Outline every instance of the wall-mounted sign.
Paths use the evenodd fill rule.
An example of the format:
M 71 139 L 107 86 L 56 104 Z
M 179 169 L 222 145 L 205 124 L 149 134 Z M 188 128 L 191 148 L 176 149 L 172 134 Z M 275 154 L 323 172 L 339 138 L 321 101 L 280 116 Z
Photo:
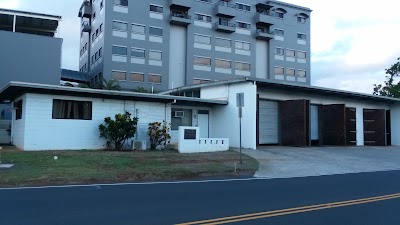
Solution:
M 184 139 L 187 140 L 195 140 L 196 138 L 196 129 L 185 129 L 184 132 Z

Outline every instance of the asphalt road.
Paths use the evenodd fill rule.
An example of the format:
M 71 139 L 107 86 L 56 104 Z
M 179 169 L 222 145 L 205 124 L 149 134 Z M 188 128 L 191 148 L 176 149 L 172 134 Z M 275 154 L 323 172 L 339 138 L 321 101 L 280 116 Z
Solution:
M 0 225 L 7 225 L 121 225 L 177 224 L 217 218 L 225 218 L 219 222 L 225 221 L 230 224 L 226 217 L 257 213 L 261 215 L 274 215 L 266 218 L 256 218 L 248 216 L 234 224 L 304 224 L 311 225 L 315 224 L 332 225 L 344 224 L 359 225 L 400 225 L 400 195 L 392 195 L 390 199 L 378 199 L 374 201 L 336 207 L 329 206 L 321 209 L 313 205 L 374 197 L 400 193 L 400 171 L 381 172 L 285 179 L 253 180 L 221 182 L 142 184 L 107 186 L 69 187 L 30 189 L 0 189 Z M 297 212 L 294 207 L 312 206 L 311 211 Z M 271 210 L 290 209 L 283 215 L 270 214 Z M 222 224 L 209 222 L 204 224 Z

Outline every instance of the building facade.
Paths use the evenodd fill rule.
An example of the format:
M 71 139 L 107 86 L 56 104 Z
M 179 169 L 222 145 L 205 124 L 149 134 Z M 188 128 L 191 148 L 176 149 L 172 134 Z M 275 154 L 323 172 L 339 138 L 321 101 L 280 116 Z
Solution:
M 145 0 L 139 1 L 117 0 L 112 1 L 98 0 L 84 0 L 78 14 L 82 18 L 80 52 L 80 71 L 89 73 L 92 85 L 100 82 L 102 78 L 119 80 L 123 89 L 134 89 L 140 87 L 160 91 L 183 86 L 246 76 L 274 81 L 284 81 L 296 83 L 310 84 L 310 9 L 278 1 L 243 0 L 231 1 L 201 0 Z

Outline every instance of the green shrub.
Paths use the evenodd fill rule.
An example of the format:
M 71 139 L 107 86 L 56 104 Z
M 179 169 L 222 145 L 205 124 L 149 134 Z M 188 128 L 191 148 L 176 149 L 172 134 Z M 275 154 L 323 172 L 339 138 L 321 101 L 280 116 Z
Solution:
M 100 137 L 107 139 L 106 145 L 109 147 L 113 147 L 115 151 L 121 151 L 126 141 L 130 138 L 134 137 L 137 129 L 138 117 L 131 118 L 131 114 L 129 112 L 125 112 L 125 114 L 116 114 L 115 119 L 111 119 L 109 116 L 104 119 L 105 124 L 99 125 Z
M 168 142 L 169 144 L 170 142 L 171 137 L 169 133 L 170 129 L 166 122 L 164 120 L 161 124 L 161 122 L 157 122 L 149 123 L 148 130 L 148 134 L 150 139 L 150 143 L 151 149 L 155 149 L 158 147 L 156 146 L 164 145 L 164 148 Z

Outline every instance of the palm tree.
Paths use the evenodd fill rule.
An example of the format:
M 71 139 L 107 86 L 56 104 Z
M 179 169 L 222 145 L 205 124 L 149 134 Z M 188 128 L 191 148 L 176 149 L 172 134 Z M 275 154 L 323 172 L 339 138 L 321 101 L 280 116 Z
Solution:
M 121 87 L 118 80 L 113 79 L 109 80 L 107 80 L 103 78 L 103 82 L 101 83 L 103 83 L 102 88 L 104 90 L 113 90 L 120 91 L 121 89 Z

